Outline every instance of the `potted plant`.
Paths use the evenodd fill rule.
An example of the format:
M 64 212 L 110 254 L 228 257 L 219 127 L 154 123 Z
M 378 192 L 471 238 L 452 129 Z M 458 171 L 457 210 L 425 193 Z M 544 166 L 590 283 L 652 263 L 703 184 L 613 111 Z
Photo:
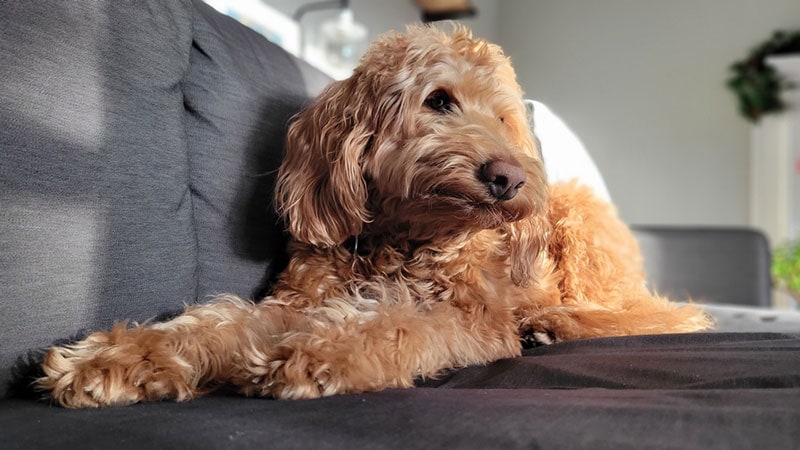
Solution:
M 773 279 L 777 287 L 781 288 L 789 292 L 789 293 L 800 306 L 800 237 L 775 248 L 773 252 L 771 268 Z
M 763 114 L 782 111 L 786 106 L 780 96 L 782 91 L 793 87 L 778 74 L 776 70 L 769 65 L 767 59 L 771 56 L 800 53 L 800 30 L 792 31 L 776 31 L 770 39 L 754 48 L 743 60 L 737 61 L 731 66 L 732 75 L 727 84 L 737 97 L 741 114 L 748 120 L 756 123 Z

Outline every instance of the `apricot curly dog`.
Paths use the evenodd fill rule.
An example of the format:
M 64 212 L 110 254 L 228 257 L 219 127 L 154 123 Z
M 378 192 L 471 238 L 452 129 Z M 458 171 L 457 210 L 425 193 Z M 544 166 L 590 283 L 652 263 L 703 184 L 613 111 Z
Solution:
M 543 343 L 603 336 L 694 331 L 710 327 L 708 316 L 692 306 L 679 306 L 647 292 L 637 243 L 610 206 L 576 183 L 548 186 L 531 132 L 514 71 L 499 47 L 472 37 L 468 30 L 456 27 L 451 34 L 419 25 L 402 34 L 390 32 L 373 43 L 350 78 L 330 85 L 317 100 L 298 115 L 288 131 L 287 154 L 279 172 L 275 201 L 292 234 L 291 260 L 270 297 L 256 303 L 225 295 L 204 306 L 189 306 L 183 314 L 168 322 L 133 326 L 118 324 L 109 332 L 98 332 L 75 344 L 49 349 L 38 385 L 65 407 L 93 407 L 167 398 L 186 400 L 223 385 L 236 385 L 244 394 L 297 399 L 411 386 L 416 377 L 434 377 L 439 371 L 520 355 L 521 338 Z

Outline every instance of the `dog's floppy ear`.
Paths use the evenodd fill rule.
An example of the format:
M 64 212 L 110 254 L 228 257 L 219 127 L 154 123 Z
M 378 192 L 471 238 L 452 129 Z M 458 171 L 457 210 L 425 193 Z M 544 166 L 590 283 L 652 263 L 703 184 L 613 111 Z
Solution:
M 546 249 L 547 242 L 550 226 L 545 218 L 537 216 L 529 220 L 512 223 L 509 230 L 511 273 L 512 282 L 518 286 L 528 286 L 532 277 L 532 272 L 536 266 L 536 259 L 540 257 L 540 253 Z
M 532 275 L 531 271 L 536 267 L 536 260 L 541 252 L 546 251 L 547 241 L 551 227 L 548 217 L 548 199 L 549 191 L 544 166 L 539 156 L 538 141 L 523 121 L 519 121 L 520 125 L 516 128 L 512 128 L 515 141 L 519 148 L 531 158 L 526 167 L 528 181 L 533 185 L 541 187 L 533 199 L 534 209 L 531 215 L 525 220 L 517 222 L 511 224 L 509 236 L 511 247 L 511 276 L 514 283 L 519 286 L 524 286 L 528 285 Z
M 520 102 L 514 102 L 514 107 L 507 112 L 505 123 L 510 128 L 512 138 L 516 146 L 530 158 L 526 168 L 528 181 L 535 186 L 540 186 L 533 201 L 534 205 L 534 210 L 529 219 L 511 224 L 509 236 L 511 247 L 511 278 L 515 285 L 522 286 L 528 286 L 532 276 L 531 272 L 536 266 L 535 262 L 540 253 L 546 250 L 547 238 L 550 233 L 550 225 L 547 215 L 547 205 L 548 199 L 547 179 L 540 151 L 540 143 L 533 132 L 533 127 L 529 125 L 529 116 Z M 512 75 L 506 77 L 505 82 L 517 86 Z
M 278 211 L 288 223 L 290 233 L 299 241 L 322 247 L 330 247 L 343 243 L 348 237 L 360 234 L 364 223 L 370 220 L 370 215 L 366 207 L 367 189 L 360 165 L 360 159 L 374 133 L 369 100 L 365 99 L 356 74 L 351 78 L 333 83 L 310 105 L 296 116 L 288 131 L 286 146 L 287 154 L 280 168 L 277 181 L 275 204 Z

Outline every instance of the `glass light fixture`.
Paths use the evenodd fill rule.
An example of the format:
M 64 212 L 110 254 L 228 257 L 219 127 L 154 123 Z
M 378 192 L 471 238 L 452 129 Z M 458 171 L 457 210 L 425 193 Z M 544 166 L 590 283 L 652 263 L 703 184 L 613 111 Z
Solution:
M 342 79 L 348 77 L 367 45 L 367 30 L 366 26 L 356 21 L 348 0 L 327 0 L 304 4 L 294 13 L 293 18 L 298 24 L 302 24 L 302 18 L 307 13 L 317 11 L 334 9 L 338 10 L 336 17 L 322 22 L 317 28 L 310 30 L 312 34 L 308 36 L 302 25 L 300 26 L 301 50 L 300 56 L 336 79 Z
M 324 21 L 321 26 L 321 33 L 322 43 L 327 61 L 332 66 L 338 69 L 351 68 L 355 66 L 364 48 L 367 36 L 367 28 L 354 20 L 352 8 L 346 7 L 341 9 L 336 19 Z

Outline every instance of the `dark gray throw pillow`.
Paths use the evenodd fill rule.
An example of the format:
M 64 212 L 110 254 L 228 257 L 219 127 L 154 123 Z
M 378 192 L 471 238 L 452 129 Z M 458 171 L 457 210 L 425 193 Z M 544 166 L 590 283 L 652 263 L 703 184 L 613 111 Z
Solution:
M 0 384 L 6 379 L 12 360 L 21 352 L 73 333 L 79 328 L 104 328 L 121 319 L 143 320 L 195 298 L 197 249 L 188 184 L 187 154 L 181 85 L 188 69 L 192 30 L 192 4 L 188 1 L 70 2 L 65 1 L 4 2 L 0 20 L 0 247 Z
M 190 69 L 184 84 L 187 135 L 190 153 L 190 187 L 197 231 L 198 253 L 198 293 L 201 300 L 220 293 L 232 293 L 248 298 L 257 298 L 264 294 L 270 279 L 283 265 L 286 238 L 283 234 L 283 225 L 273 211 L 272 198 L 276 172 L 283 156 L 285 134 L 291 117 L 328 82 L 328 78 L 309 68 L 255 32 L 218 13 L 200 0 L 195 0 L 196 11 Z
M 68 2 L 47 0 L 5 3 L 0 19 L 0 309 L 0 388 L 8 380 L 10 367 L 19 354 L 83 330 L 103 329 L 123 319 L 142 321 L 224 291 L 252 297 L 272 272 L 284 243 L 280 225 L 269 210 L 274 171 L 281 159 L 284 134 L 290 116 L 328 81 L 326 77 L 297 61 L 259 35 L 208 7 L 201 0 Z

